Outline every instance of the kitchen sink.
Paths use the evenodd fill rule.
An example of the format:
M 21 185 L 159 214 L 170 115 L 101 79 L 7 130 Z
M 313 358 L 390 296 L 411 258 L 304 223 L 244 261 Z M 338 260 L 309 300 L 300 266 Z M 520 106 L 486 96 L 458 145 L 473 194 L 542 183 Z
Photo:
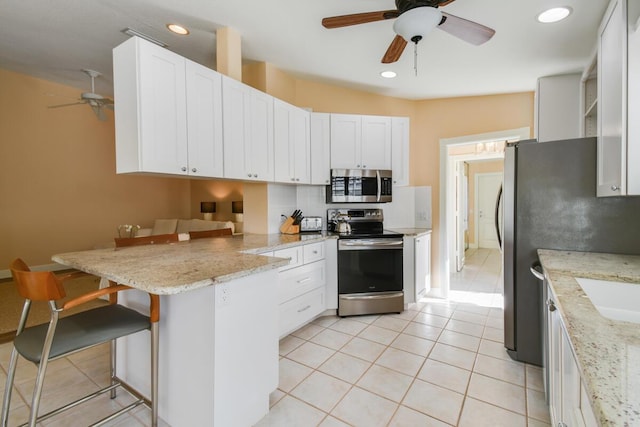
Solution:
M 602 316 L 613 320 L 617 320 L 640 323 L 640 284 L 591 279 L 587 278 L 576 278 L 576 280 L 581 287 Z

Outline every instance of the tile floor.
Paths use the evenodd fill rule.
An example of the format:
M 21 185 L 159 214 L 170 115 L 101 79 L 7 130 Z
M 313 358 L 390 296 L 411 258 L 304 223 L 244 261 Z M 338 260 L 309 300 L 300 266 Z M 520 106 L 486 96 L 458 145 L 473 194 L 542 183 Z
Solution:
M 544 402 L 541 368 L 509 360 L 502 346 L 502 292 L 499 279 L 500 257 L 499 252 L 479 249 L 468 252 L 466 266 L 462 272 L 452 274 L 450 300 L 425 299 L 399 315 L 366 316 L 341 319 L 333 316 L 320 318 L 280 341 L 280 386 L 271 396 L 271 411 L 256 426 L 449 426 L 549 426 L 548 409 Z M 101 346 L 52 362 L 50 374 L 62 388 L 54 392 L 46 384 L 42 405 L 44 411 L 91 390 L 96 390 L 108 382 L 108 346 Z M 132 400 L 126 393 L 121 393 L 114 402 L 106 396 L 65 414 L 42 422 L 42 427 L 90 424 Z M 16 425 L 27 417 L 27 400 L 32 388 L 36 369 L 24 360 L 19 367 L 13 397 L 10 425 Z M 149 426 L 149 410 L 141 406 L 108 425 L 115 426 Z M 11 345 L 3 343 L 0 347 L 0 385 L 3 391 Z

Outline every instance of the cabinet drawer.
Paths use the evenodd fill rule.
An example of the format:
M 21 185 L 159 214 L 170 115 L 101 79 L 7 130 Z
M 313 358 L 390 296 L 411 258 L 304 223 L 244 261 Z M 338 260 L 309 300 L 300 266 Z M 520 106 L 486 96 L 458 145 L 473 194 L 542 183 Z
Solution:
M 283 271 L 303 265 L 303 246 L 289 247 L 291 248 L 282 249 L 274 251 L 274 256 L 282 258 L 290 258 L 290 262 L 287 266 L 280 267 L 279 271 Z
M 324 242 L 319 242 L 317 243 L 304 245 L 303 250 L 303 260 L 305 264 L 311 263 L 319 260 L 324 259 Z
M 282 337 L 303 325 L 316 316 L 324 311 L 325 303 L 325 291 L 324 287 L 320 287 L 285 303 L 280 305 L 279 312 L 279 317 L 278 330 L 281 338 Z
M 285 302 L 301 295 L 315 288 L 325 285 L 325 261 L 319 261 L 279 273 L 278 280 L 278 299 L 279 303 Z

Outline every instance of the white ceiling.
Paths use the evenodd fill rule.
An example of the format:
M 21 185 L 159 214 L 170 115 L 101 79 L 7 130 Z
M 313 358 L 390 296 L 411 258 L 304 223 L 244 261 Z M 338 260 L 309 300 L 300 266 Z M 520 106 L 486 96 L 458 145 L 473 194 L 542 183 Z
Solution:
M 516 92 L 533 90 L 539 76 L 583 71 L 595 48 L 597 28 L 609 0 L 458 0 L 442 8 L 447 13 L 478 22 L 496 30 L 496 36 L 483 46 L 472 46 L 437 29 L 418 45 L 418 76 L 414 75 L 412 44 L 408 45 L 400 60 L 395 64 L 383 65 L 380 60 L 394 36 L 391 20 L 329 30 L 320 25 L 323 17 L 396 8 L 393 0 L 32 0 L 0 0 L 0 67 L 73 86 L 83 90 L 88 89 L 88 78 L 80 70 L 87 67 L 105 74 L 96 84 L 96 92 L 112 95 L 112 49 L 128 38 L 121 30 L 130 27 L 164 41 L 171 50 L 204 65 L 215 67 L 215 34 L 218 27 L 234 27 L 242 35 L 242 55 L 245 61 L 266 61 L 295 76 L 406 99 L 421 99 Z M 543 25 L 536 22 L 535 16 L 545 7 L 567 5 L 573 8 L 573 14 L 563 22 Z M 188 37 L 174 35 L 165 29 L 165 23 L 179 23 L 192 30 Z M 396 71 L 399 77 L 387 81 L 378 75 L 387 68 Z

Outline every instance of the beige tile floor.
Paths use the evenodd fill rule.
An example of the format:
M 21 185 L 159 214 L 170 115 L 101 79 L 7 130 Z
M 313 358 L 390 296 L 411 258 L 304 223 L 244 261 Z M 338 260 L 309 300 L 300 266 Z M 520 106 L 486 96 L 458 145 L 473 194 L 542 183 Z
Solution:
M 499 252 L 480 249 L 467 253 L 467 264 L 462 272 L 452 274 L 450 300 L 425 299 L 399 315 L 366 316 L 340 319 L 334 316 L 320 318 L 280 341 L 280 385 L 271 395 L 271 411 L 257 426 L 449 426 L 549 426 L 548 407 L 544 404 L 541 369 L 510 360 L 502 346 L 502 292 L 499 279 L 500 257 Z M 101 346 L 53 362 L 45 389 L 42 406 L 44 411 L 89 391 L 96 390 L 108 382 L 108 346 Z M 132 400 L 123 391 L 114 402 L 107 397 L 41 423 L 42 427 L 88 425 Z M 13 397 L 10 425 L 17 425 L 27 418 L 28 402 L 36 369 L 24 360 L 19 366 Z M 113 426 L 149 426 L 149 409 L 141 407 L 109 424 Z M 0 345 L 0 385 L 3 391 L 11 347 L 10 343 Z M 53 383 L 63 386 L 54 391 Z
M 540 368 L 510 360 L 503 347 L 503 321 L 500 252 L 481 249 L 468 251 L 467 264 L 461 272 L 452 274 L 450 300 L 425 299 L 400 314 L 342 318 L 333 316 L 320 318 L 280 341 L 280 386 L 271 396 L 271 411 L 257 426 L 451 426 L 546 426 L 550 422 L 542 385 L 542 372 Z

